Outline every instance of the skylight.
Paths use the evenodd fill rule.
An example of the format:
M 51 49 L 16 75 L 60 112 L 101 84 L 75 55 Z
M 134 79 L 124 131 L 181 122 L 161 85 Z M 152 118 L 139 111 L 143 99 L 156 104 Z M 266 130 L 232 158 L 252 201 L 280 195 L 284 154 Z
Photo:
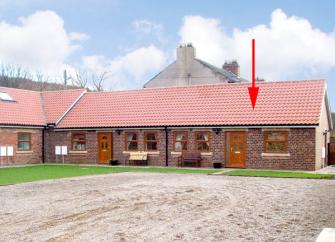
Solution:
M 9 94 L 4 92 L 0 92 L 0 100 L 5 101 L 15 101 Z

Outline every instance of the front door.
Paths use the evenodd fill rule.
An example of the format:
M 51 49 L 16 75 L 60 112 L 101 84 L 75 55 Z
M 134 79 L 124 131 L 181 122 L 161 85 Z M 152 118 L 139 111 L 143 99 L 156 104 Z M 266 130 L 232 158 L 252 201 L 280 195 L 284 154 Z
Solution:
M 99 163 L 102 164 L 108 164 L 109 160 L 111 160 L 112 156 L 112 137 L 110 132 L 105 132 L 103 133 L 98 133 L 98 155 Z
M 246 165 L 246 132 L 242 131 L 232 131 L 226 133 L 226 167 L 237 168 L 244 168 Z

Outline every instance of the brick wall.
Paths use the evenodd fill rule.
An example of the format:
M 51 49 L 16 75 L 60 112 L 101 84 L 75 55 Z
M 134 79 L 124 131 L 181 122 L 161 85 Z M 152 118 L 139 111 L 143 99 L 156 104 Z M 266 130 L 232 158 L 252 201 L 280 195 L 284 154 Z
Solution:
M 250 168 L 275 169 L 303 170 L 315 170 L 315 129 L 312 128 L 308 129 L 297 129 L 289 129 L 288 144 L 288 152 L 290 156 L 286 157 L 279 157 L 274 156 L 270 157 L 266 156 L 262 156 L 264 149 L 263 138 L 264 138 L 262 129 L 248 129 L 247 148 L 247 167 Z
M 98 155 L 97 150 L 97 135 L 96 131 L 83 131 L 83 133 L 86 133 L 86 151 L 82 152 L 75 152 L 71 151 L 71 140 L 72 132 L 66 131 L 54 131 L 51 129 L 45 133 L 45 161 L 49 163 L 55 162 L 60 163 L 62 162 L 62 156 L 55 156 L 55 146 L 62 146 L 66 145 L 68 148 L 68 155 L 64 157 L 64 163 L 90 163 L 94 164 L 97 163 L 97 159 Z
M 246 131 L 247 137 L 247 155 L 246 168 L 277 169 L 310 170 L 314 170 L 316 157 L 315 152 L 315 129 L 295 129 L 288 129 L 289 133 L 288 143 L 289 153 L 288 157 L 263 156 L 264 147 L 263 132 L 266 129 L 249 129 Z M 200 131 L 210 131 L 210 151 L 201 153 L 203 158 L 202 163 L 202 167 L 212 167 L 212 162 L 220 162 L 224 165 L 225 133 L 224 129 L 217 134 L 210 129 L 204 129 L 200 130 L 192 129 L 185 129 L 188 133 L 188 151 L 196 151 L 195 136 L 195 132 Z M 65 163 L 97 163 L 98 152 L 97 141 L 97 131 L 85 131 L 87 142 L 87 152 L 77 154 L 70 151 L 69 155 L 65 157 Z M 55 162 L 56 160 L 54 149 L 56 145 L 66 145 L 71 148 L 71 132 L 67 131 L 55 131 L 50 130 L 46 135 L 46 162 Z M 124 130 L 120 132 L 112 132 L 113 142 L 113 159 L 117 159 L 121 165 L 126 163 L 129 152 L 126 151 L 125 134 L 131 130 Z M 165 166 L 165 130 L 156 130 L 158 139 L 158 151 L 154 152 L 149 152 L 148 159 L 149 166 Z M 180 153 L 173 151 L 174 133 L 177 130 L 169 130 L 168 135 L 169 139 L 168 144 L 168 150 L 169 166 L 176 166 Z M 145 151 L 144 134 L 145 130 L 135 130 L 138 134 L 138 145 L 139 151 Z M 61 162 L 60 157 L 57 162 Z
M 14 150 L 14 157 L 0 157 L 0 165 L 14 165 L 27 164 L 42 163 L 42 129 L 30 129 L 8 128 L 0 128 L 0 146 L 13 146 Z M 17 151 L 18 133 L 20 132 L 27 132 L 31 134 L 31 151 Z

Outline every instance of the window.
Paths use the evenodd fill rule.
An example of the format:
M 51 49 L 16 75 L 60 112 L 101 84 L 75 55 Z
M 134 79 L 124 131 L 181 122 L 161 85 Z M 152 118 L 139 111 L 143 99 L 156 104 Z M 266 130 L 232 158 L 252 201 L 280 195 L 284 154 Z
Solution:
M 145 132 L 145 146 L 146 150 L 155 150 L 153 151 L 157 150 L 157 136 L 156 132 Z
M 186 150 L 187 150 L 187 140 L 188 142 L 187 132 L 185 131 L 177 131 L 179 132 L 174 132 L 174 151 L 179 152 Z
M 29 133 L 18 133 L 18 150 L 29 150 L 27 151 L 31 150 L 31 134 Z
M 8 93 L 4 92 L 0 92 L 0 100 L 4 101 L 8 101 L 13 102 L 15 101 Z
M 137 150 L 138 150 L 138 137 L 137 133 L 133 132 L 124 134 L 126 135 L 126 150 L 132 151 Z
M 205 132 L 201 131 L 203 132 L 196 132 L 196 147 L 198 151 L 208 151 L 210 150 L 210 146 L 209 137 L 210 132 Z
M 286 131 L 265 131 L 264 134 L 264 151 L 267 153 L 287 153 L 288 151 L 288 132 Z
M 72 146 L 71 146 L 73 151 L 85 151 L 86 149 L 86 134 L 84 133 L 73 133 L 72 136 Z

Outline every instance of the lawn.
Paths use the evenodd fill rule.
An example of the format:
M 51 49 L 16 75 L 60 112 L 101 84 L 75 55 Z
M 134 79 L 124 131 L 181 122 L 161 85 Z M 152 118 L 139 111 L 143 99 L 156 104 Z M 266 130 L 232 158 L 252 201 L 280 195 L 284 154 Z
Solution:
M 36 165 L 32 166 L 19 167 L 1 168 L 0 171 L 0 185 L 15 184 L 19 183 L 36 181 L 41 180 L 56 179 L 61 178 L 83 176 L 101 174 L 115 173 L 126 172 L 147 172 L 170 173 L 193 174 L 210 174 L 218 171 L 217 170 L 211 169 L 191 169 L 171 168 L 161 167 L 163 168 L 139 167 L 113 167 L 91 166 L 69 165 Z
M 236 170 L 228 171 L 223 173 L 224 175 L 235 176 L 239 176 L 260 177 L 269 177 L 290 178 L 294 178 L 313 179 L 330 179 L 335 178 L 335 176 L 330 174 L 319 174 L 303 172 L 298 172 L 282 171 L 278 171 L 258 170 L 249 170 L 245 169 L 247 170 Z

